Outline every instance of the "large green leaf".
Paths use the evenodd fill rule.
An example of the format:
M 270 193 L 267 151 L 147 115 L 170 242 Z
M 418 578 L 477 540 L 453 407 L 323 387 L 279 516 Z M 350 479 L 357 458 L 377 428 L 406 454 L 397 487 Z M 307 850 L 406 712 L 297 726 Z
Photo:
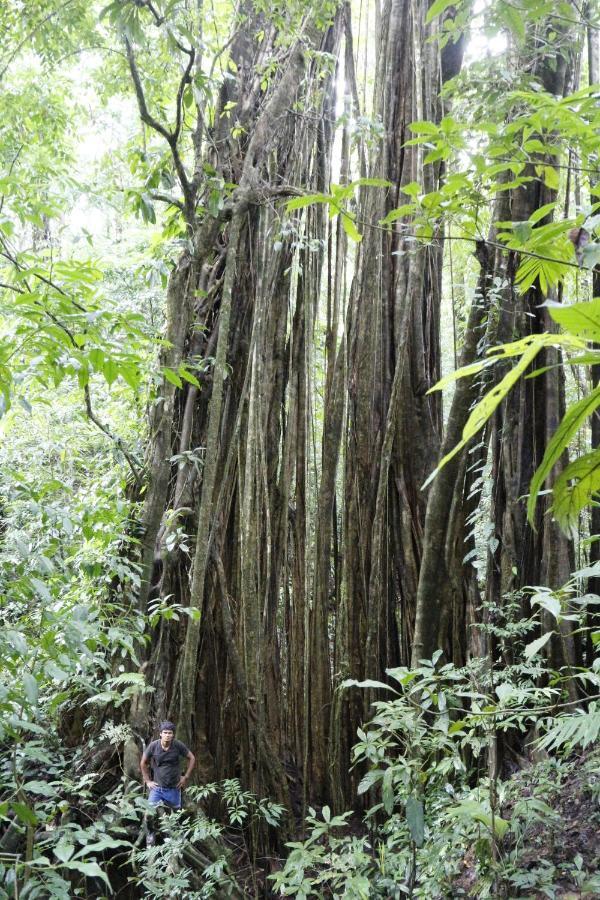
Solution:
M 557 521 L 562 529 L 572 534 L 576 534 L 578 529 L 580 512 L 591 503 L 600 490 L 600 451 L 594 450 L 572 461 L 557 478 L 553 486 L 553 502 L 552 511 Z
M 25 791 L 44 797 L 56 797 L 58 793 L 57 789 L 53 784 L 40 780 L 33 780 L 25 783 L 24 788 Z
M 411 122 L 409 126 L 411 131 L 416 134 L 425 134 L 430 135 L 437 134 L 440 128 L 434 122 L 423 120 L 425 121 L 417 121 L 419 120 Z
M 525 256 L 522 260 L 516 273 L 515 280 L 521 293 L 525 293 L 538 281 L 542 292 L 545 296 L 551 287 L 556 286 L 564 277 L 567 271 L 567 263 L 558 259 L 549 259 L 538 256 Z
M 95 842 L 86 845 L 75 853 L 73 860 L 81 859 L 102 851 L 106 849 L 116 849 L 122 847 L 130 847 L 131 845 L 129 841 L 117 839 L 105 835 Z
M 440 15 L 448 8 L 454 4 L 456 0 L 435 0 L 428 12 L 426 18 L 426 23 L 431 22 L 433 18 Z
M 491 364 L 494 360 L 488 359 L 462 367 L 448 374 L 439 380 L 433 387 L 429 389 L 428 394 L 435 391 L 442 390 L 459 379 L 465 377 L 479 373 L 485 366 Z
M 89 878 L 99 878 L 104 881 L 110 890 L 112 890 L 110 882 L 106 874 L 100 866 L 94 862 L 84 862 L 78 859 L 79 860 L 70 860 L 63 863 L 63 867 L 68 869 L 77 871 Z
M 565 361 L 570 365 L 588 365 L 588 366 L 600 364 L 600 351 L 589 351 L 576 356 L 571 356 Z
M 528 221 L 533 224 L 535 224 L 540 221 L 546 216 L 552 212 L 556 206 L 556 201 L 554 201 L 543 205 L 540 207 L 531 214 Z M 543 153 L 544 148 L 542 148 Z
M 459 818 L 466 821 L 477 822 L 485 825 L 491 833 L 493 827 L 496 836 L 501 839 L 504 835 L 509 827 L 509 822 L 497 815 L 493 819 L 490 812 L 488 812 L 482 804 L 474 800 L 466 800 L 454 807 L 448 809 L 448 813 L 456 815 Z
M 342 688 L 357 687 L 365 689 L 382 689 L 396 693 L 397 693 L 391 686 L 379 681 L 371 679 L 360 681 L 353 679 L 345 679 L 341 685 Z
M 579 710 L 572 714 L 560 716 L 550 721 L 547 733 L 535 743 L 537 747 L 550 752 L 564 746 L 574 747 L 579 744 L 584 748 L 595 743 L 600 735 L 600 706 L 592 701 L 587 711 Z
M 587 345 L 584 339 L 572 334 L 558 334 L 544 333 L 535 335 L 530 335 L 517 341 L 495 347 L 489 351 L 489 359 L 481 363 L 475 363 L 462 368 L 440 380 L 431 390 L 441 389 L 453 381 L 476 373 L 486 365 L 505 359 L 520 355 L 521 359 L 504 377 L 499 384 L 490 390 L 474 408 L 463 430 L 462 439 L 440 462 L 424 483 L 423 488 L 427 487 L 443 466 L 447 464 L 471 439 L 483 426 L 537 355 L 541 349 L 551 346 L 561 346 L 566 349 L 579 352 L 585 350 Z
M 516 6 L 512 6 L 507 3 L 503 3 L 500 7 L 500 12 L 505 23 L 512 34 L 520 44 L 525 40 L 525 22 L 522 9 Z
M 582 265 L 587 268 L 594 269 L 600 262 L 600 243 L 590 243 L 583 247 L 582 256 Z
M 424 807 L 422 801 L 413 795 L 407 798 L 405 809 L 406 818 L 411 837 L 417 847 L 423 847 L 425 835 L 424 828 Z
M 23 676 L 23 682 L 26 695 L 32 705 L 36 705 L 38 701 L 39 687 L 36 678 L 30 673 L 26 672 Z
M 393 770 L 390 766 L 384 772 L 382 780 L 382 800 L 384 808 L 387 814 L 391 815 L 394 807 L 395 797 L 393 786 Z
M 20 820 L 27 824 L 36 825 L 38 821 L 37 817 L 33 809 L 30 808 L 27 804 L 15 801 L 11 801 L 11 806 L 14 812 Z
M 546 333 L 530 335 L 516 341 L 494 347 L 488 351 L 490 357 L 494 359 L 499 358 L 508 358 L 520 355 L 528 348 L 532 346 L 538 346 L 539 349 L 549 346 L 560 346 L 570 350 L 578 351 L 586 349 L 586 342 L 582 339 L 570 334 L 553 334 L 545 332 Z
M 386 217 L 380 220 L 379 224 L 383 226 L 389 225 L 393 223 L 398 219 L 406 217 L 414 214 L 416 207 L 414 203 L 407 203 L 409 204 L 404 204 L 390 211 L 386 216 Z
M 600 342 L 600 297 L 588 302 L 581 302 L 569 305 L 548 302 L 546 305 L 553 320 L 569 333 L 585 339 Z
M 472 411 L 463 430 L 462 438 L 455 446 L 441 461 L 425 482 L 423 488 L 427 487 L 441 468 L 445 465 L 464 448 L 469 441 L 477 434 L 489 419 L 493 413 L 534 359 L 543 346 L 541 342 L 531 340 L 520 360 L 516 364 L 492 390 L 485 395 Z
M 531 660 L 535 654 L 539 652 L 548 642 L 554 633 L 553 631 L 548 631 L 539 638 L 526 645 L 524 649 L 524 656 L 526 661 Z
M 356 242 L 362 241 L 362 236 L 358 230 L 352 217 L 349 213 L 342 211 L 341 216 L 342 225 L 345 232 L 350 239 Z
M 546 165 L 544 166 L 536 166 L 536 173 L 542 177 L 546 186 L 553 190 L 558 190 L 560 186 L 560 180 L 557 170 L 551 166 Z
M 294 198 L 288 201 L 286 205 L 287 210 L 290 211 L 301 209 L 316 203 L 329 203 L 331 199 L 329 195 L 321 193 L 306 195 Z
M 538 496 L 544 483 L 557 463 L 573 437 L 600 404 L 600 386 L 597 386 L 585 397 L 570 406 L 548 444 L 542 462 L 534 474 L 530 486 L 530 492 L 527 509 L 529 521 L 533 522 Z
M 74 844 L 68 842 L 66 838 L 62 837 L 53 849 L 54 854 L 61 862 L 65 863 L 69 861 L 73 855 L 75 848 Z

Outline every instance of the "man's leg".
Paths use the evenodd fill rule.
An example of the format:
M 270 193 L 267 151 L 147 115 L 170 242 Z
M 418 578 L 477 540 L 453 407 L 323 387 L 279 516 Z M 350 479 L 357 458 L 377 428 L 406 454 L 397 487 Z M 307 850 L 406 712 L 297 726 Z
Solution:
M 159 814 L 163 801 L 161 794 L 163 789 L 161 788 L 154 788 L 149 791 L 148 801 L 149 807 L 146 813 L 146 846 L 150 847 L 155 845 L 157 841 L 157 837 L 159 833 Z
M 181 809 L 181 791 L 177 788 L 173 788 L 157 787 L 150 790 L 148 799 L 149 807 L 147 814 L 147 836 L 146 845 L 151 847 L 155 845 L 160 834 L 160 816 L 168 811 Z
M 177 810 L 181 808 L 181 790 L 177 788 L 160 788 L 160 803 L 168 809 Z

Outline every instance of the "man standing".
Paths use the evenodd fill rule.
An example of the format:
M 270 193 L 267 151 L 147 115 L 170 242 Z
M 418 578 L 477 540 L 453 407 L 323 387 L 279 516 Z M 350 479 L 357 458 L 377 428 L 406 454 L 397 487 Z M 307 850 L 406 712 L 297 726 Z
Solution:
M 175 726 L 172 722 L 165 721 L 160 724 L 160 738 L 150 743 L 142 755 L 140 766 L 144 782 L 149 788 L 149 803 L 153 805 L 164 804 L 174 809 L 181 809 L 181 790 L 185 785 L 195 764 L 195 755 L 182 743 L 174 738 Z M 188 760 L 185 772 L 182 776 L 180 761 L 182 757 Z

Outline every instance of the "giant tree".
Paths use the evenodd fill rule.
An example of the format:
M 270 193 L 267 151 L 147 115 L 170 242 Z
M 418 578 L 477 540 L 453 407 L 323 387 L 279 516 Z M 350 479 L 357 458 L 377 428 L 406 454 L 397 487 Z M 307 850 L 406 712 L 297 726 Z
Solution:
M 333 4 L 295 5 L 282 9 L 248 1 L 233 15 L 229 37 L 221 36 L 210 60 L 204 51 L 211 34 L 202 9 L 188 11 L 185 5 L 111 4 L 108 14 L 121 32 L 142 122 L 166 147 L 171 157 L 160 175 L 172 191 L 154 190 L 154 196 L 176 210 L 184 249 L 172 271 L 167 291 L 167 327 L 160 362 L 163 378 L 152 404 L 147 486 L 141 519 L 142 611 L 158 610 L 156 631 L 146 676 L 156 690 L 151 709 L 141 700 L 132 712 L 136 732 L 145 730 L 153 716 L 168 713 L 178 718 L 185 737 L 199 752 L 206 771 L 241 771 L 246 785 L 287 799 L 283 767 L 283 727 L 302 728 L 302 720 L 283 723 L 279 632 L 280 598 L 288 592 L 288 543 L 291 489 L 296 498 L 296 554 L 304 545 L 302 509 L 308 380 L 307 354 L 312 334 L 323 256 L 319 247 L 324 217 L 312 215 L 310 242 L 283 225 L 274 201 L 312 187 L 323 189 L 328 184 L 332 129 L 321 121 L 322 109 L 330 109 L 340 25 Z M 151 46 L 181 62 L 181 73 L 174 90 L 171 122 L 163 114 Z M 302 588 L 288 614 L 289 652 L 297 666 L 305 614 Z M 186 629 L 177 629 L 159 614 L 173 596 L 186 608 Z M 287 686 L 290 698 L 301 692 L 302 669 Z
M 446 109 L 440 95 L 442 85 L 460 71 L 464 36 L 460 28 L 450 41 L 440 42 L 441 30 L 455 19 L 455 8 L 448 9 L 441 19 L 422 4 L 401 0 L 384 4 L 377 34 L 376 114 L 381 117 L 384 136 L 372 151 L 369 174 L 389 182 L 389 190 L 365 193 L 359 215 L 366 225 L 358 253 L 344 336 L 347 358 L 347 424 L 344 439 L 344 561 L 342 597 L 337 619 L 335 668 L 339 681 L 348 674 L 379 677 L 385 668 L 410 659 L 426 497 L 419 490 L 436 458 L 441 428 L 441 409 L 438 398 L 426 395 L 439 376 L 439 358 L 442 245 L 438 242 L 418 243 L 398 203 L 422 189 L 435 192 L 443 180 L 444 166 L 440 161 L 426 168 L 420 146 L 411 144 L 411 121 L 440 122 Z M 362 701 L 337 691 L 332 709 L 332 784 L 341 804 L 346 764 L 356 728 L 363 714 Z M 388 228 L 380 225 L 387 215 Z

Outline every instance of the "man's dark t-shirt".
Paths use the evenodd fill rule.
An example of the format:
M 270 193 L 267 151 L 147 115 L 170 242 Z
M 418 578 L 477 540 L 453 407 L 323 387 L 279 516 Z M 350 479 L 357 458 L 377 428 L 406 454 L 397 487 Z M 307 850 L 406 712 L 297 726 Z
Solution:
M 177 788 L 181 775 L 180 759 L 189 757 L 190 750 L 180 741 L 174 740 L 168 749 L 163 749 L 160 740 L 155 740 L 149 744 L 144 753 L 144 757 L 150 764 L 153 775 L 153 779 L 160 787 L 171 788 Z

